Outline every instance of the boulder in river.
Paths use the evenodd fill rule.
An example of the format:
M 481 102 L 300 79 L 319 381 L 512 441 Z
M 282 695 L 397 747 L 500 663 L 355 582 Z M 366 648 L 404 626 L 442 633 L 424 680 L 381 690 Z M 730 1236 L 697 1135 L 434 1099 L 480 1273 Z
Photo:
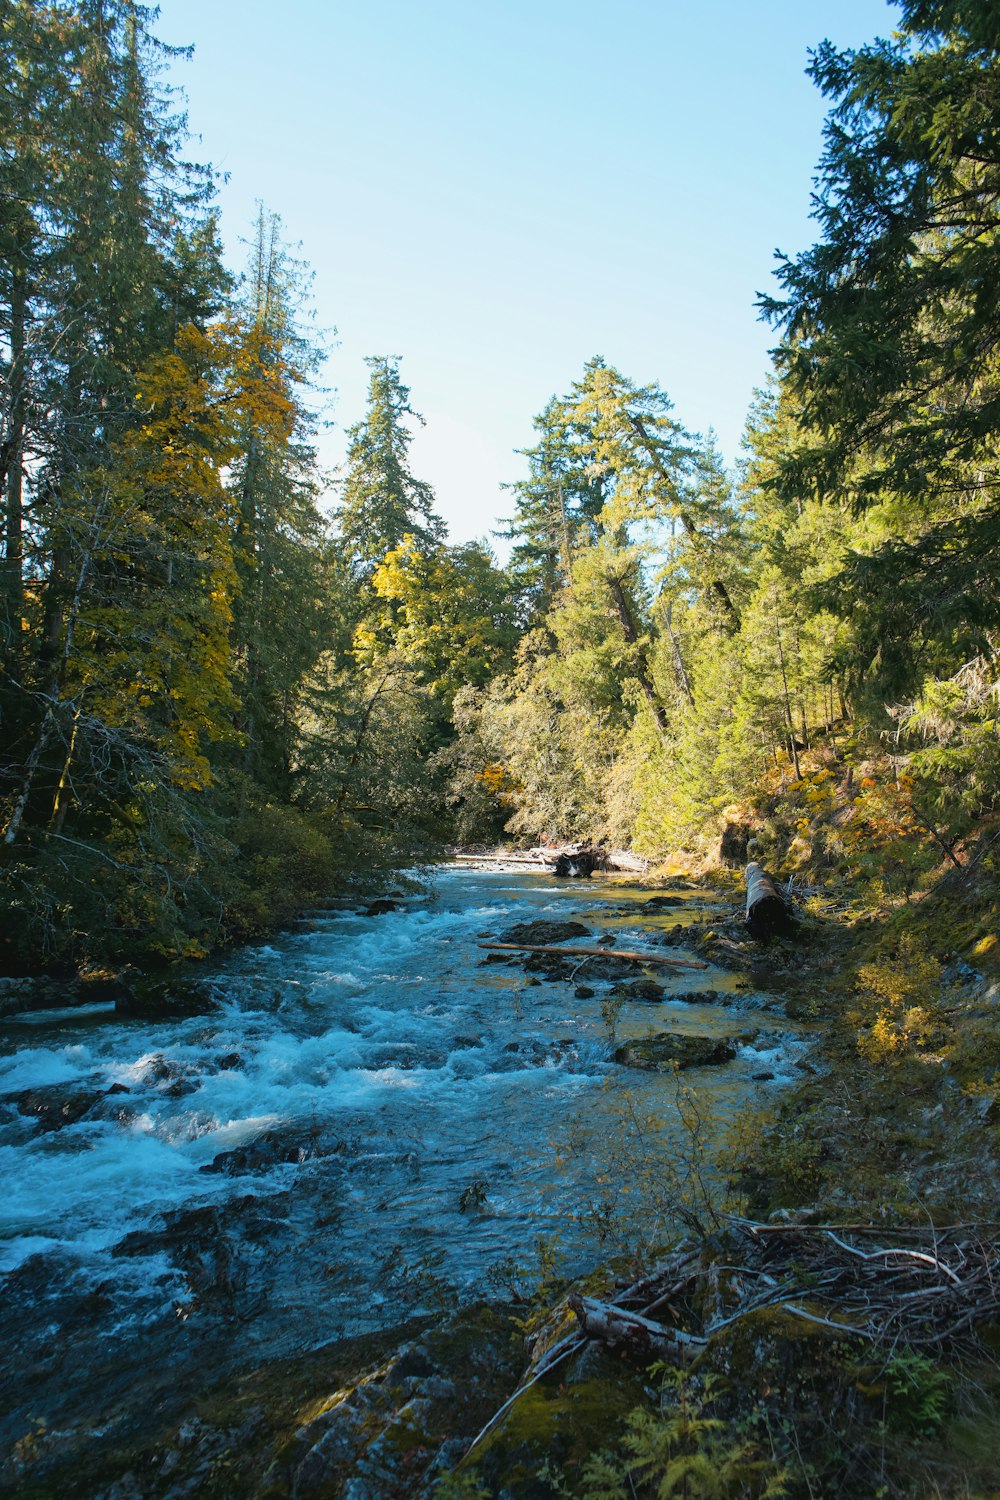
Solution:
M 583 924 L 575 921 L 536 920 L 532 922 L 517 924 L 502 934 L 499 940 L 505 943 L 532 945 L 544 945 L 568 941 L 572 939 L 588 937 L 591 931 Z
M 214 986 L 206 980 L 194 977 L 168 976 L 157 975 L 143 977 L 132 981 L 115 1000 L 116 1013 L 130 1018 L 147 1020 L 178 1019 L 212 1012 L 219 1007 Z
M 615 1050 L 614 1061 L 626 1066 L 653 1071 L 672 1071 L 675 1065 L 681 1069 L 721 1064 L 734 1060 L 738 1048 L 732 1039 L 663 1032 L 647 1038 L 638 1038 L 626 1042 Z
M 81 996 L 80 983 L 72 977 L 58 977 L 42 975 L 33 977 L 0 978 L 0 1017 L 26 1012 L 65 1008 L 82 1004 L 88 997 Z
M 53 1132 L 77 1123 L 98 1106 L 105 1096 L 104 1090 L 82 1088 L 77 1084 L 62 1084 L 27 1090 L 8 1096 L 8 1102 L 15 1105 L 20 1115 L 35 1118 L 42 1132 Z
M 635 1000 L 651 1002 L 659 1002 L 664 1000 L 667 993 L 665 987 L 652 979 L 643 977 L 629 982 L 620 983 L 616 985 L 613 992 L 615 997 L 625 1000 Z
M 206 1173 L 220 1173 L 231 1176 L 270 1170 L 278 1164 L 301 1164 L 316 1152 L 317 1142 L 315 1132 L 294 1128 L 269 1130 L 248 1143 L 220 1153 L 210 1162 L 199 1169 Z
M 558 856 L 553 865 L 553 875 L 564 878 L 584 878 L 589 876 L 595 871 L 605 870 L 612 867 L 610 859 L 603 851 L 593 848 L 587 848 L 576 851 L 565 851 Z

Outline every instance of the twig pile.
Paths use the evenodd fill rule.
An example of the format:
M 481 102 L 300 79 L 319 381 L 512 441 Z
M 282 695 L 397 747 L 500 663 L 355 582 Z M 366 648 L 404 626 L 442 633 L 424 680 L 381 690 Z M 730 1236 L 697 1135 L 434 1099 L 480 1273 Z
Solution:
M 888 1245 L 885 1227 L 862 1225 L 765 1224 L 730 1218 L 721 1255 L 701 1255 L 693 1266 L 691 1251 L 672 1257 L 639 1283 L 620 1292 L 606 1304 L 648 1320 L 660 1313 L 659 1321 L 694 1321 L 700 1342 L 762 1308 L 778 1309 L 842 1335 L 854 1335 L 891 1349 L 899 1343 L 971 1354 L 979 1350 L 976 1328 L 1000 1320 L 1000 1233 L 995 1225 L 895 1230 Z M 593 1307 L 576 1307 L 586 1299 L 570 1299 L 582 1331 L 598 1337 Z M 665 1324 L 662 1335 L 679 1346 L 692 1343 L 691 1333 L 679 1339 L 680 1329 Z
M 523 1393 L 590 1341 L 629 1351 L 641 1358 L 687 1362 L 704 1350 L 712 1338 L 748 1316 L 765 1309 L 777 1310 L 843 1337 L 859 1337 L 875 1345 L 887 1360 L 899 1344 L 973 1357 L 984 1354 L 976 1330 L 1000 1320 L 1000 1224 L 894 1229 L 890 1238 L 884 1226 L 777 1224 L 727 1217 L 714 1237 L 677 1251 L 642 1278 L 604 1300 L 573 1293 L 567 1298 L 578 1328 L 537 1354 L 520 1385 L 471 1444 L 470 1453 Z

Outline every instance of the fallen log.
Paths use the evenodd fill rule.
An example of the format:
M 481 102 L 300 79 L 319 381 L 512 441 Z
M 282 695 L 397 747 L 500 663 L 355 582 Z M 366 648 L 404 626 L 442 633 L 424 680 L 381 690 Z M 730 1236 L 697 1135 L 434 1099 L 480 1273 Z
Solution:
M 508 855 L 486 854 L 479 855 L 467 854 L 454 854 L 449 857 L 456 862 L 467 862 L 477 864 L 499 864 L 503 865 L 520 864 L 541 868 L 550 868 L 551 861 L 543 858 L 521 855 Z
M 745 926 L 754 939 L 765 941 L 774 936 L 788 933 L 791 929 L 791 911 L 775 879 L 757 862 L 751 862 L 746 869 L 747 884 Z
M 589 1297 L 572 1294 L 567 1300 L 583 1332 L 587 1337 L 613 1348 L 624 1346 L 645 1357 L 690 1356 L 694 1348 L 704 1347 L 707 1339 L 676 1328 L 668 1328 L 637 1313 Z
M 632 962 L 658 964 L 675 967 L 706 969 L 711 965 L 695 960 L 684 960 L 677 957 L 637 951 L 628 951 L 610 947 L 563 945 L 536 945 L 501 943 L 479 943 L 478 947 L 492 951 L 506 951 L 621 959 Z
M 548 870 L 559 876 L 586 876 L 597 870 L 602 870 L 641 874 L 647 870 L 649 862 L 627 851 L 606 851 L 590 847 L 568 846 L 549 850 L 536 850 L 507 854 L 495 851 L 481 853 L 455 852 L 448 855 L 452 861 L 477 865 L 524 865 Z

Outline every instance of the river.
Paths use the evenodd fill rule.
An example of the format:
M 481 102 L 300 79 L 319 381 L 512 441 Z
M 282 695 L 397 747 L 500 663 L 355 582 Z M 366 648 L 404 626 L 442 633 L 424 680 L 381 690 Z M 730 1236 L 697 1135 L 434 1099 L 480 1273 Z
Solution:
M 645 1231 L 640 1210 L 622 1191 L 621 1159 L 641 1173 L 684 1144 L 670 1079 L 614 1064 L 602 1005 L 612 985 L 595 981 L 584 999 L 566 982 L 530 982 L 520 964 L 483 966 L 482 943 L 520 920 L 573 917 L 597 936 L 627 933 L 627 946 L 652 945 L 665 926 L 709 918 L 717 909 L 706 892 L 679 887 L 676 907 L 653 914 L 641 907 L 650 892 L 617 877 L 558 883 L 545 874 L 444 867 L 395 910 L 374 918 L 351 910 L 320 914 L 272 944 L 231 954 L 213 970 L 221 1007 L 211 1015 L 153 1023 L 122 1019 L 109 1006 L 22 1015 L 0 1023 L 0 1375 L 9 1394 L 0 1439 L 5 1449 L 40 1418 L 65 1430 L 125 1428 L 138 1408 L 180 1384 L 192 1390 L 230 1372 L 479 1296 L 529 1285 L 541 1262 L 554 1256 L 569 1275 Z M 721 971 L 662 970 L 667 991 L 716 990 L 715 1004 L 627 1002 L 616 1020 L 618 1040 L 663 1029 L 713 1035 L 763 1028 L 730 1064 L 685 1074 L 711 1112 L 710 1137 L 717 1141 L 745 1105 L 764 1103 L 795 1070 L 797 1031 Z M 60 1129 L 24 1110 L 25 1093 L 69 1102 Z

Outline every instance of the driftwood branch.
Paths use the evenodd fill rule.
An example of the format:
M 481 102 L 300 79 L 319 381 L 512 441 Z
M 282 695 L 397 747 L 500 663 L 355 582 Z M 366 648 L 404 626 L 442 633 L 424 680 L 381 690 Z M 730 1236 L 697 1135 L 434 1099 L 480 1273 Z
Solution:
M 672 955 L 664 955 L 606 947 L 597 947 L 568 945 L 534 945 L 503 943 L 479 943 L 478 947 L 491 951 L 503 951 L 622 959 L 631 962 L 656 964 L 684 968 L 707 969 L 710 965 L 696 960 L 685 960 Z
M 689 1242 L 606 1301 L 576 1293 L 566 1300 L 580 1327 L 545 1350 L 470 1446 L 467 1459 L 521 1395 L 591 1341 L 631 1353 L 646 1363 L 659 1358 L 687 1362 L 735 1324 L 763 1310 L 779 1311 L 841 1339 L 847 1336 L 865 1340 L 887 1358 L 900 1344 L 980 1358 L 985 1354 L 976 1332 L 1000 1322 L 1000 1223 L 901 1227 L 890 1235 L 885 1225 L 768 1224 L 725 1215 L 725 1240 Z M 846 1236 L 867 1242 L 867 1249 L 849 1242 Z M 907 1241 L 903 1244 L 885 1243 L 890 1237 Z
M 586 1336 L 577 1334 L 563 1340 L 548 1353 L 522 1382 L 512 1394 L 494 1414 L 473 1440 L 465 1454 L 466 1461 L 477 1446 L 496 1426 L 506 1413 L 520 1397 L 567 1357 L 583 1348 L 587 1342 Z
M 693 1350 L 704 1346 L 707 1341 L 704 1337 L 690 1334 L 681 1329 L 669 1328 L 641 1314 L 630 1311 L 610 1302 L 604 1302 L 585 1296 L 571 1295 L 568 1300 L 582 1331 L 590 1338 L 614 1347 L 624 1346 L 636 1353 L 657 1358 L 672 1356 L 689 1357 Z
M 666 1302 L 675 1321 L 685 1314 L 696 1323 L 696 1334 L 706 1339 L 767 1307 L 843 1335 L 850 1334 L 889 1348 L 902 1340 L 915 1347 L 949 1346 L 970 1354 L 977 1350 L 976 1328 L 995 1324 L 1000 1316 L 1000 1237 L 997 1225 L 901 1226 L 898 1237 L 907 1243 L 891 1244 L 884 1225 L 766 1224 L 730 1217 L 726 1260 L 691 1249 L 668 1259 L 614 1301 L 635 1303 L 646 1322 Z M 696 1294 L 700 1286 L 713 1289 L 711 1313 Z M 680 1330 L 670 1327 L 665 1333 L 675 1340 Z M 869 1242 L 862 1247 L 849 1241 L 856 1238 Z M 592 1324 L 592 1336 L 598 1336 L 598 1322 Z
M 478 865 L 487 864 L 510 865 L 522 865 L 545 869 L 550 868 L 552 861 L 543 858 L 524 855 L 474 854 L 457 853 L 449 856 L 454 862 L 464 862 Z
M 735 1324 L 764 1310 L 777 1311 L 841 1338 L 849 1336 L 864 1340 L 888 1356 L 900 1344 L 982 1358 L 985 1351 L 976 1333 L 1000 1322 L 1000 1223 L 902 1227 L 891 1235 L 884 1225 L 769 1224 L 726 1215 L 725 1241 L 688 1243 L 635 1282 L 604 1300 L 573 1293 L 567 1300 L 580 1328 L 547 1349 L 471 1446 L 470 1453 L 522 1393 L 591 1341 L 633 1353 L 638 1359 L 687 1361 Z M 848 1236 L 868 1242 L 866 1249 L 849 1241 Z M 906 1243 L 885 1243 L 892 1236 Z

